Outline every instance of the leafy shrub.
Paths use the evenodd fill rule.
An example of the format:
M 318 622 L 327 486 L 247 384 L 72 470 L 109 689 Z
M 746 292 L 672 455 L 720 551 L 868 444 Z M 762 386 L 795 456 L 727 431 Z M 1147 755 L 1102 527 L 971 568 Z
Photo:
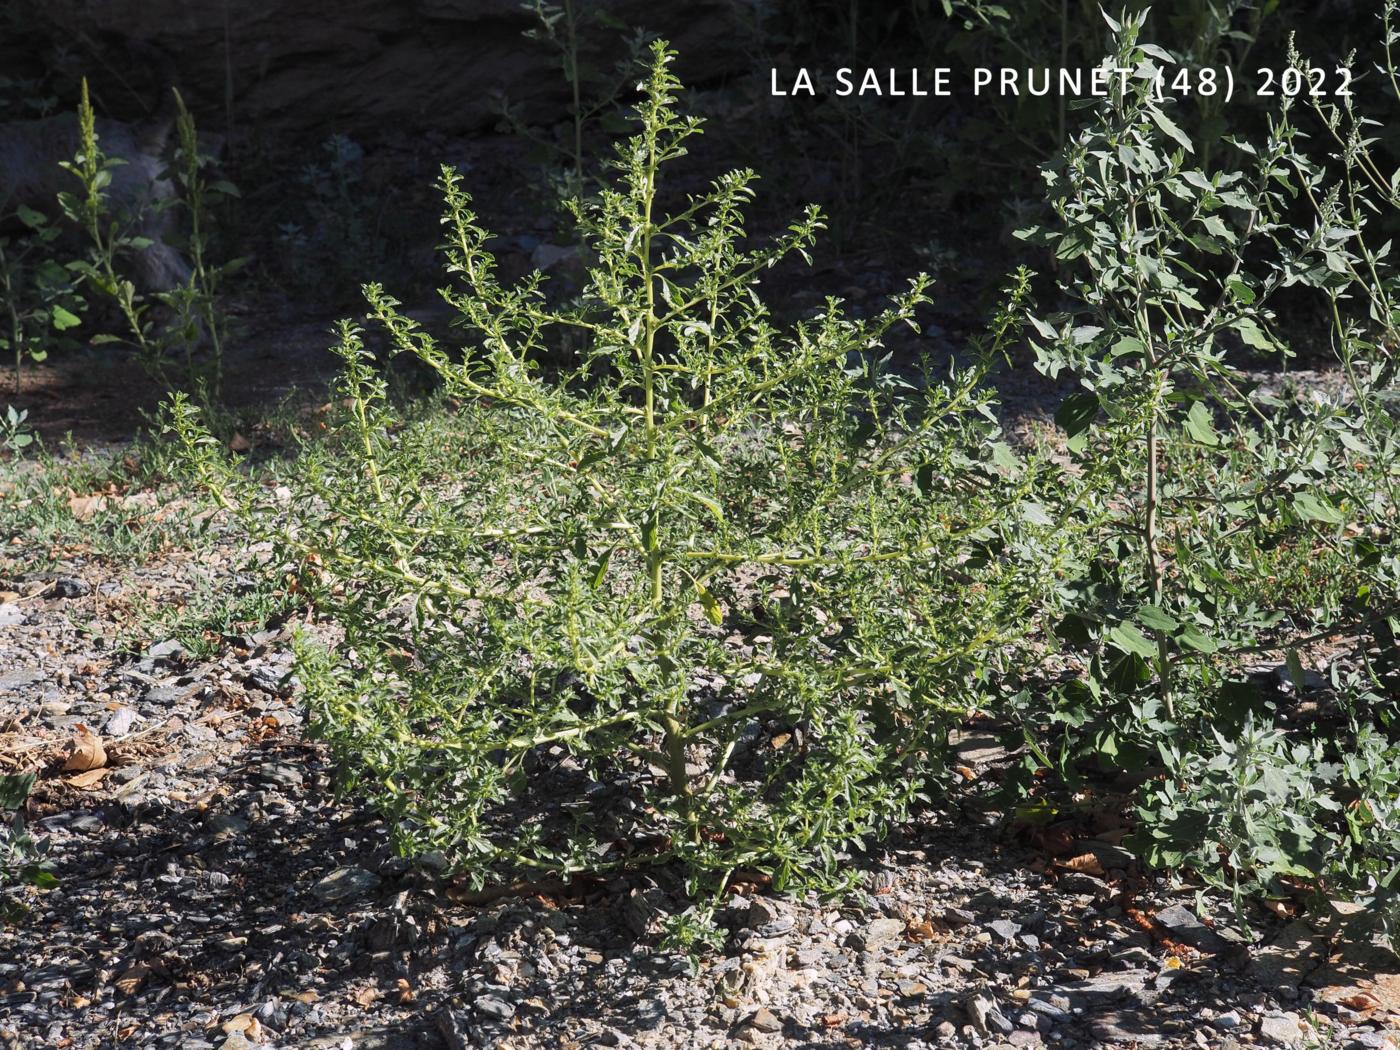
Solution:
M 17 775 L 0 775 L 0 826 L 0 890 L 17 883 L 46 889 L 57 884 L 46 859 L 47 840 L 36 839 L 28 833 L 21 813 L 35 778 L 33 774 Z M 13 921 L 23 917 L 25 910 L 15 899 L 0 900 L 0 920 Z
M 1283 892 L 1290 877 L 1333 892 L 1366 893 L 1380 872 L 1376 860 L 1394 836 L 1381 822 L 1363 827 L 1348 817 L 1359 793 L 1380 792 L 1374 812 L 1394 809 L 1393 787 L 1341 777 L 1341 762 L 1387 750 L 1393 728 L 1373 705 L 1327 709 L 1313 722 L 1286 724 L 1279 702 L 1249 676 L 1249 660 L 1263 653 L 1284 653 L 1296 697 L 1310 689 L 1303 656 L 1317 641 L 1379 637 L 1396 612 L 1395 480 L 1400 464 L 1378 370 L 1344 397 L 1295 398 L 1263 390 L 1241 365 L 1246 354 L 1290 356 L 1271 309 L 1282 293 L 1316 290 L 1335 307 L 1354 280 L 1356 229 L 1319 185 L 1322 173 L 1298 147 L 1298 133 L 1284 112 L 1262 148 L 1230 139 L 1247 171 L 1205 171 L 1190 163 L 1193 145 L 1148 90 L 1154 67 L 1171 56 L 1138 40 L 1144 18 L 1134 15 L 1118 26 L 1117 66 L 1139 70 L 1128 90 L 1114 93 L 1046 175 L 1057 224 L 1026 235 L 1051 247 L 1064 270 L 1059 289 L 1075 306 L 1062 314 L 1032 318 L 1038 366 L 1052 377 L 1066 371 L 1080 382 L 1057 413 L 1081 472 L 1063 507 L 1091 531 L 1092 541 L 1066 592 L 1058 635 L 1085 660 L 1085 677 L 1058 691 L 1056 718 L 1116 765 L 1161 770 L 1143 791 L 1139 843 L 1152 861 L 1191 865 L 1237 894 Z M 1354 344 L 1343 359 L 1355 379 L 1362 351 Z M 1313 201 L 1315 222 L 1298 222 Z
M 1015 337 L 1023 274 L 975 364 L 915 387 L 886 368 L 881 342 L 895 325 L 912 324 L 928 283 L 920 277 L 879 316 L 858 321 L 831 299 L 818 315 L 782 332 L 757 293 L 760 276 L 786 255 L 804 252 L 822 225 L 813 207 L 772 244 L 752 248 L 743 217 L 755 175 L 736 170 L 665 213 L 659 179 L 700 125 L 678 113 L 671 52 L 656 44 L 637 117 L 639 133 L 618 147 L 608 188 L 573 209 L 597 261 L 580 304 L 552 307 L 539 273 L 505 287 L 455 172 L 443 169 L 449 303 L 474 339 L 459 355 L 417 326 L 379 285 L 366 286 L 373 321 L 394 349 L 430 366 L 459 408 L 454 434 L 399 423 L 357 325 L 340 326 L 342 416 L 330 447 L 311 450 L 292 500 L 278 504 L 231 467 L 177 399 L 172 424 L 205 484 L 255 529 L 276 531 L 307 590 L 345 633 L 332 650 L 299 644 L 299 670 L 319 732 L 329 741 L 349 781 L 389 815 L 399 843 L 410 852 L 442 850 L 477 882 L 512 868 L 567 873 L 677 860 L 694 873 L 763 868 L 778 882 L 839 879 L 841 854 L 902 817 L 938 768 L 948 729 L 1013 659 L 1043 580 L 1044 517 L 1016 507 L 1033 476 L 996 438 L 980 380 L 989 360 Z M 573 365 L 554 371 L 548 341 L 560 333 L 583 342 Z
M 211 158 L 200 151 L 194 121 L 178 94 L 174 92 L 176 146 L 169 172 L 179 191 L 172 197 L 143 203 L 148 208 L 185 211 L 188 229 L 181 246 L 193 265 L 185 282 L 164 290 L 142 289 L 130 278 L 137 256 L 153 243 L 143 229 L 145 214 L 122 212 L 109 197 L 114 172 L 130 160 L 104 153 L 84 81 L 78 114 L 78 153 L 57 165 L 72 175 L 71 189 L 56 193 L 57 216 L 52 217 L 33 207 L 21 205 L 14 216 L 27 230 L 20 237 L 0 237 L 0 301 L 5 315 L 0 347 L 12 355 L 17 390 L 24 358 L 43 362 L 55 348 L 76 348 L 81 335 L 92 345 L 127 344 L 156 376 L 166 377 L 168 354 L 182 351 L 187 380 L 200 383 L 209 394 L 217 389 L 226 324 L 216 299 L 223 278 L 241 265 L 239 259 L 216 266 L 210 255 L 212 214 L 226 198 L 238 195 L 233 184 L 210 177 Z M 121 333 L 85 330 L 100 314 L 91 307 L 100 302 L 113 303 L 121 319 Z M 211 350 L 211 368 L 200 375 L 193 354 L 206 342 Z M 64 235 L 77 231 L 78 241 Z
M 35 209 L 21 206 L 15 213 L 15 219 L 29 231 L 18 237 L 0 235 L 0 302 L 3 306 L 4 324 L 0 331 L 0 348 L 13 362 L 14 391 L 20 391 L 24 359 L 42 363 L 54 347 L 78 345 L 70 332 L 79 325 L 87 304 L 82 294 L 80 279 L 53 256 L 53 244 L 62 234 L 62 226 Z

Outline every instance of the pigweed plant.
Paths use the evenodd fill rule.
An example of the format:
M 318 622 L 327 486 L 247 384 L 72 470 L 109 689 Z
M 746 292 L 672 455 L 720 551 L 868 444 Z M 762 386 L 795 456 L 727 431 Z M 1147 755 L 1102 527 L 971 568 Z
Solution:
M 136 350 L 142 363 L 156 375 L 164 378 L 170 353 L 183 353 L 187 377 L 211 395 L 218 383 L 225 321 L 217 306 L 217 292 L 223 276 L 239 266 L 237 261 L 216 267 L 209 258 L 211 208 L 238 191 L 229 183 L 208 178 L 210 158 L 199 150 L 194 122 L 179 95 L 175 93 L 177 146 L 171 173 L 181 191 L 174 199 L 153 203 L 150 207 L 178 207 L 187 213 L 189 232 L 184 245 L 194 265 L 184 285 L 151 295 L 142 293 L 126 274 L 128 261 L 152 242 L 138 231 L 140 216 L 114 214 L 106 192 L 115 170 L 127 161 L 103 152 L 85 80 L 79 107 L 79 150 L 72 160 L 61 163 L 78 181 L 77 189 L 57 194 L 61 213 L 85 236 L 85 251 L 63 267 L 79 277 L 79 286 L 114 304 L 123 323 L 123 335 L 100 331 L 89 338 L 92 345 L 125 344 Z M 196 368 L 195 351 L 206 342 L 213 352 L 212 370 L 202 376 Z M 158 321 L 153 307 L 163 308 L 167 317 Z
M 75 342 L 69 333 L 81 324 L 81 315 L 86 307 L 77 278 L 53 256 L 51 246 L 61 234 L 61 225 L 36 209 L 21 205 L 15 212 L 15 218 L 27 231 L 21 236 L 0 235 L 0 308 L 3 312 L 3 322 L 0 326 L 0 348 L 12 362 L 14 391 L 21 392 L 23 361 L 44 362 L 53 348 Z
M 1285 109 L 1261 147 L 1229 140 L 1245 171 L 1203 170 L 1192 163 L 1194 147 L 1147 87 L 1168 53 L 1137 41 L 1144 15 L 1110 23 L 1118 37 L 1117 66 L 1138 71 L 1126 90 L 1114 93 L 1046 175 L 1057 223 L 1027 235 L 1052 247 L 1063 268 L 1060 290 L 1073 309 L 1031 321 L 1039 367 L 1052 376 L 1068 371 L 1080 384 L 1057 413 L 1081 470 L 1061 509 L 1093 538 L 1063 590 L 1059 636 L 1085 659 L 1085 675 L 1057 693 L 1055 721 L 1113 764 L 1158 771 L 1142 791 L 1138 845 L 1153 864 L 1191 867 L 1232 894 L 1241 923 L 1247 893 L 1278 893 L 1300 885 L 1340 894 L 1366 894 L 1395 874 L 1390 821 L 1366 815 L 1394 812 L 1394 803 L 1353 811 L 1369 787 L 1346 775 L 1343 760 L 1367 765 L 1392 750 L 1390 706 L 1375 701 L 1384 687 L 1367 663 L 1343 685 L 1335 667 L 1329 697 L 1303 718 L 1250 674 L 1252 660 L 1283 657 L 1294 702 L 1312 694 L 1308 647 L 1366 639 L 1395 616 L 1394 486 L 1397 468 L 1392 419 L 1379 404 L 1375 384 L 1355 386 L 1353 398 L 1303 397 L 1265 388 L 1245 367 L 1250 359 L 1292 356 L 1272 309 L 1285 290 L 1337 303 L 1354 281 L 1356 228 L 1305 153 Z M 1359 366 L 1356 340 L 1343 355 L 1349 371 Z
M 881 342 L 895 325 L 912 325 L 928 281 L 919 277 L 879 315 L 858 320 L 831 299 L 817 316 L 780 330 L 759 294 L 760 275 L 789 255 L 803 255 L 822 226 L 812 207 L 773 243 L 752 247 L 743 216 L 756 176 L 736 170 L 665 212 L 660 179 L 701 126 L 679 112 L 671 51 L 655 44 L 636 116 L 638 133 L 617 148 L 606 189 L 573 209 L 596 263 L 581 302 L 555 309 L 539 273 L 505 286 L 455 171 L 443 169 L 448 287 L 441 292 L 472 340 L 458 353 L 419 327 L 378 284 L 365 287 L 373 325 L 393 349 L 431 367 L 459 409 L 452 435 L 399 425 L 357 325 L 340 325 L 343 413 L 331 448 L 312 449 L 291 500 L 275 504 L 228 463 L 182 399 L 173 403 L 172 426 L 205 485 L 256 530 L 276 532 L 308 595 L 345 630 L 333 650 L 302 642 L 297 655 L 311 710 L 351 783 L 381 807 L 406 851 L 441 850 L 477 883 L 509 870 L 569 874 L 672 861 L 710 881 L 738 868 L 770 871 L 776 883 L 838 881 L 842 854 L 901 818 L 937 770 L 949 723 L 975 704 L 1016 650 L 1039 582 L 1035 525 L 1011 506 L 1034 475 L 996 440 L 977 363 L 915 388 L 881 366 Z M 981 350 L 991 357 L 1015 337 L 1024 274 Z M 549 337 L 557 332 L 584 332 L 587 346 L 568 369 L 550 371 Z
M 35 838 L 28 830 L 22 813 L 35 778 L 33 774 L 0 774 L 0 921 L 17 922 L 28 913 L 15 890 L 19 886 L 47 889 L 58 883 L 47 858 L 48 840 Z

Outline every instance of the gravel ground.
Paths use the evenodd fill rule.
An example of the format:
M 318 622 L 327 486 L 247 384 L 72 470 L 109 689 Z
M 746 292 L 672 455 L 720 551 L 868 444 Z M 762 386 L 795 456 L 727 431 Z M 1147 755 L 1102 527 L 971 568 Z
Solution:
M 561 886 L 524 886 L 483 901 L 392 855 L 381 822 L 332 796 L 327 755 L 304 735 L 289 651 L 291 626 L 240 624 L 196 654 L 153 630 L 150 610 L 249 587 L 246 552 L 218 523 L 194 554 L 174 543 L 138 562 L 113 563 L 85 545 L 38 552 L 0 531 L 0 772 L 40 771 L 28 813 L 33 830 L 48 838 L 59 886 L 47 892 L 4 890 L 33 909 L 24 923 L 0 927 L 0 1047 L 336 1048 L 653 1046 L 1079 1048 L 1286 1046 L 1400 1049 L 1400 961 L 1370 946 L 1347 947 L 1282 910 L 1265 940 L 1253 945 L 1195 918 L 1195 891 L 1144 875 L 1122 846 L 1123 812 L 1110 806 L 1088 821 L 1027 830 L 973 804 L 911 825 L 856 866 L 860 889 L 838 900 L 774 895 L 755 885 L 738 886 L 718 917 L 727 934 L 723 948 L 694 960 L 661 950 L 660 918 L 685 906 L 679 882 L 665 872 Z M 959 747 L 971 781 L 992 784 L 1009 758 L 981 726 L 968 726 Z M 1043 426 L 1046 386 L 1009 380 L 1003 392 L 1021 427 Z M 120 498 L 138 524 L 178 511 L 177 504 L 143 493 Z M 62 767 L 90 731 L 106 757 L 91 770 Z

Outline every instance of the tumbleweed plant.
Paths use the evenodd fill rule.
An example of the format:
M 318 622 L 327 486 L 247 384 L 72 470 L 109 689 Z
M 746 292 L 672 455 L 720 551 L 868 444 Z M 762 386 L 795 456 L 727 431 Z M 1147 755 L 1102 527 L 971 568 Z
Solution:
M 887 367 L 881 343 L 897 326 L 912 325 L 929 283 L 918 277 L 879 314 L 855 318 L 836 300 L 789 327 L 779 325 L 758 293 L 761 276 L 787 256 L 804 254 L 823 224 L 813 207 L 774 241 L 754 246 L 743 217 L 756 176 L 732 171 L 700 194 L 671 202 L 661 177 L 701 126 L 679 112 L 671 51 L 655 44 L 636 114 L 637 134 L 618 146 L 605 189 L 572 209 L 594 260 L 583 298 L 556 309 L 540 274 L 504 284 L 456 172 L 444 168 L 447 300 L 466 339 L 453 348 L 418 325 L 381 286 L 365 287 L 375 339 L 431 368 L 455 414 L 447 431 L 400 420 L 359 325 L 340 325 L 342 414 L 328 442 L 309 449 L 290 499 L 279 500 L 227 461 L 182 399 L 173 403 L 172 425 L 207 487 L 256 529 L 275 534 L 300 586 L 344 635 L 299 643 L 299 671 L 312 712 L 352 785 L 380 806 L 406 851 L 440 850 L 478 884 L 507 871 L 569 874 L 672 861 L 712 879 L 739 868 L 769 871 L 777 884 L 838 881 L 842 854 L 899 819 L 936 775 L 950 722 L 975 705 L 1014 658 L 1047 567 L 1037 558 L 1037 520 L 1012 507 L 1035 474 L 998 441 L 979 379 L 1016 333 L 1024 274 L 976 355 L 941 378 L 899 375 Z M 560 366 L 560 336 L 582 349 Z

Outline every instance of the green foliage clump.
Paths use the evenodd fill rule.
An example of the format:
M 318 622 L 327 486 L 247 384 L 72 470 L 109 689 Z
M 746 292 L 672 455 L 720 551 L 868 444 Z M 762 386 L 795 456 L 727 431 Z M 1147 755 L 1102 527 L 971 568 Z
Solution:
M 1354 819 L 1359 797 L 1376 796 L 1362 814 L 1390 813 L 1396 801 L 1391 780 L 1368 779 L 1376 755 L 1393 753 L 1396 727 L 1378 697 L 1395 686 L 1367 656 L 1367 641 L 1392 651 L 1399 562 L 1392 528 L 1399 463 L 1383 358 L 1355 330 L 1343 336 L 1339 352 L 1352 383 L 1347 395 L 1299 398 L 1263 387 L 1248 366 L 1257 360 L 1292 356 L 1273 309 L 1284 294 L 1330 302 L 1335 317 L 1359 277 L 1358 225 L 1326 188 L 1327 172 L 1303 153 L 1286 109 L 1261 147 L 1229 140 L 1245 171 L 1204 170 L 1192 163 L 1194 145 L 1152 95 L 1151 79 L 1170 55 L 1138 41 L 1143 16 L 1118 24 L 1117 66 L 1137 71 L 1125 91 L 1115 91 L 1046 174 L 1056 223 L 1026 235 L 1051 247 L 1062 267 L 1059 286 L 1071 309 L 1032 321 L 1038 366 L 1050 376 L 1069 373 L 1080 385 L 1057 412 L 1078 469 L 1061 507 L 1087 531 L 1079 567 L 1063 588 L 1058 637 L 1083 660 L 1084 673 L 1051 696 L 1060 733 L 1113 764 L 1159 773 L 1143 790 L 1138 844 L 1152 863 L 1192 866 L 1236 894 L 1284 892 L 1291 878 L 1328 892 L 1383 898 L 1396 870 L 1382 858 L 1394 839 L 1387 819 Z M 1318 643 L 1348 642 L 1361 668 L 1313 719 L 1295 723 L 1250 668 L 1264 653 L 1284 655 L 1294 698 L 1314 690 L 1304 661 Z
M 138 351 L 141 363 L 162 379 L 168 373 L 167 359 L 173 352 L 183 355 L 186 380 L 202 385 L 208 399 L 218 388 L 227 320 L 218 306 L 218 293 L 225 277 L 240 268 L 241 259 L 217 264 L 212 259 L 212 217 L 222 203 L 239 192 L 231 183 L 211 177 L 212 158 L 200 150 L 195 124 L 177 91 L 174 95 L 176 144 L 168 175 L 178 188 L 174 197 L 147 202 L 145 207 L 183 211 L 188 229 L 179 246 L 192 263 L 185 283 L 159 292 L 142 291 L 129 276 L 134 257 L 152 244 L 140 230 L 143 214 L 118 214 L 109 194 L 114 172 L 130 160 L 104 152 L 85 82 L 78 110 L 79 151 L 57 165 L 72 176 L 71 189 L 56 193 L 54 215 L 22 204 L 13 216 L 24 229 L 22 235 L 0 237 L 0 307 L 3 311 L 0 346 L 13 361 L 15 387 L 18 392 L 23 360 L 43 362 L 54 349 L 75 350 L 84 336 L 90 346 L 124 344 Z M 120 332 L 95 329 L 97 303 L 112 303 L 121 319 Z M 211 351 L 207 367 L 196 368 L 195 353 L 205 343 Z
M 16 885 L 30 886 L 46 889 L 56 885 L 57 881 L 46 858 L 48 840 L 34 838 L 28 831 L 21 813 L 35 779 L 33 774 L 0 774 L 0 890 L 7 890 Z M 17 898 L 7 895 L 0 899 L 0 920 L 8 922 L 20 920 L 27 912 Z
M 401 425 L 357 325 L 340 326 L 342 415 L 330 446 L 309 453 L 292 499 L 275 506 L 226 462 L 180 400 L 172 423 L 206 485 L 255 528 L 274 529 L 313 599 L 345 632 L 330 649 L 301 643 L 298 667 L 316 723 L 352 784 L 389 815 L 400 843 L 409 851 L 441 850 L 477 882 L 510 869 L 567 873 L 677 860 L 693 873 L 762 868 L 779 883 L 838 880 L 842 855 L 904 816 L 938 769 L 948 730 L 1013 662 L 1050 569 L 1037 546 L 1049 523 L 1017 505 L 1034 476 L 997 438 L 981 379 L 988 363 L 1016 334 L 1023 275 L 975 363 L 911 382 L 888 369 L 881 343 L 896 325 L 912 325 L 928 283 L 921 277 L 875 317 L 854 318 L 833 298 L 816 316 L 780 329 L 759 294 L 759 278 L 787 255 L 804 254 L 822 225 L 811 208 L 772 244 L 753 247 L 743 218 L 756 176 L 737 170 L 666 212 L 659 178 L 700 126 L 678 113 L 671 52 L 656 44 L 637 115 L 639 132 L 618 147 L 608 187 L 573 209 L 595 261 L 580 302 L 551 306 L 540 273 L 505 286 L 454 171 L 443 170 L 449 303 L 470 340 L 460 354 L 421 329 L 379 285 L 366 288 L 373 324 L 393 349 L 430 367 L 459 408 L 453 433 Z M 582 346 L 567 368 L 551 367 L 554 336 Z

